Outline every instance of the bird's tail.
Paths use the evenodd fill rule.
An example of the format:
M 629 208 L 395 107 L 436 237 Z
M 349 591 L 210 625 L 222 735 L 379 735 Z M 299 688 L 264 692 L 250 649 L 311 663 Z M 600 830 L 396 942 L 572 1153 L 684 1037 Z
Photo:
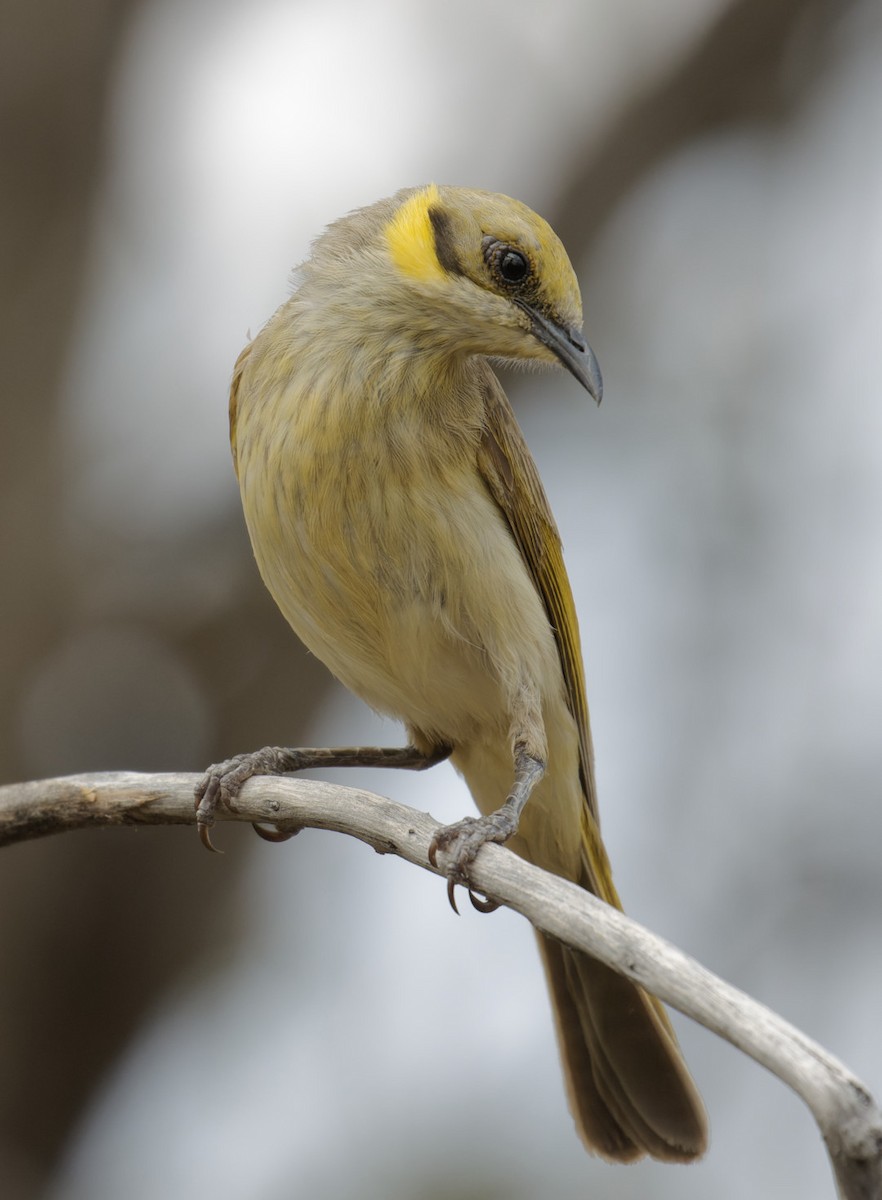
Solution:
M 687 1069 L 662 1006 L 642 990 L 601 963 L 540 933 L 538 939 L 548 979 L 570 1104 L 580 1135 L 589 1149 L 611 1160 L 631 1161 L 645 1154 L 669 1162 L 689 1162 L 702 1155 L 707 1143 L 707 1124 L 702 1102 Z
M 666 1161 L 686 1162 L 701 1156 L 707 1144 L 707 1126 L 703 1105 L 680 1052 L 663 1004 L 595 959 L 539 933 L 539 942 L 550 990 L 570 1104 L 580 1135 L 589 1149 L 611 1160 L 628 1161 L 647 1155 Z M 610 905 L 622 909 L 595 813 L 593 775 L 581 784 L 576 768 L 553 766 L 575 758 L 573 724 L 560 719 L 548 723 L 556 743 L 552 746 L 551 767 L 525 807 L 519 832 L 509 843 L 511 849 L 535 864 L 578 883 Z M 458 750 L 453 762 L 463 773 L 481 812 L 492 812 L 509 781 L 508 746 L 501 742 Z

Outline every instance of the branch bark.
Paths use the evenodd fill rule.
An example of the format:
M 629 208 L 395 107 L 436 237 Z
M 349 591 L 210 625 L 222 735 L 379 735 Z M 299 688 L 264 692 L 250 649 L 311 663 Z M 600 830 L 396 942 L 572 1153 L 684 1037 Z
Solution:
M 828 1150 L 840 1200 L 877 1200 L 882 1194 L 882 1115 L 866 1086 L 832 1055 L 762 1004 L 720 979 L 674 946 L 576 886 L 524 862 L 502 847 L 488 845 L 481 850 L 471 873 L 476 890 L 520 913 L 539 929 L 599 959 L 737 1047 L 778 1076 L 804 1100 L 815 1119 Z M 151 775 L 123 772 L 63 777 L 0 787 L 0 846 L 86 826 L 195 824 L 193 793 L 199 776 L 186 774 Z M 295 778 L 255 777 L 245 784 L 235 813 L 219 813 L 221 819 L 269 823 L 293 834 L 306 826 L 354 835 L 381 853 L 393 853 L 429 871 L 428 848 L 437 824 L 430 816 L 360 789 Z

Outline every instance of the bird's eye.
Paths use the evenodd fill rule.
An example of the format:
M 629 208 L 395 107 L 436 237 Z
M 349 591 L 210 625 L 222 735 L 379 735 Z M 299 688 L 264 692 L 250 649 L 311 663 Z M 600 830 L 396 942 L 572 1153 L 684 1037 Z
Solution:
M 521 283 L 527 275 L 529 269 L 527 260 L 520 252 L 509 249 L 501 254 L 498 261 L 498 272 L 507 283 Z
M 484 250 L 487 263 L 500 282 L 510 285 L 520 285 L 531 275 L 531 263 L 525 254 L 511 246 L 487 236 L 484 242 Z

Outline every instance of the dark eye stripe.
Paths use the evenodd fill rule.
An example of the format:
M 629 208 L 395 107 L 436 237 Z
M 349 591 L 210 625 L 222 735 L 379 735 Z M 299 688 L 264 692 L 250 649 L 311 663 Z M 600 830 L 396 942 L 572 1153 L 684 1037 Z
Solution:
M 463 273 L 460 263 L 455 251 L 452 224 L 449 216 L 441 207 L 432 206 L 427 210 L 433 233 L 435 252 L 439 263 L 446 272 L 459 275 Z

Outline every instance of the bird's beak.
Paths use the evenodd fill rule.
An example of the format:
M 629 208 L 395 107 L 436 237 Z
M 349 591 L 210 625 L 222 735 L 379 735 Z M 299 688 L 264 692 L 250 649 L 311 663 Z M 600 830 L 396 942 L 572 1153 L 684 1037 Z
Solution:
M 603 385 L 601 373 L 596 357 L 581 332 L 574 328 L 568 328 L 554 321 L 534 307 L 521 302 L 520 305 L 530 318 L 534 336 L 547 347 L 586 389 L 599 405 L 602 399 Z

